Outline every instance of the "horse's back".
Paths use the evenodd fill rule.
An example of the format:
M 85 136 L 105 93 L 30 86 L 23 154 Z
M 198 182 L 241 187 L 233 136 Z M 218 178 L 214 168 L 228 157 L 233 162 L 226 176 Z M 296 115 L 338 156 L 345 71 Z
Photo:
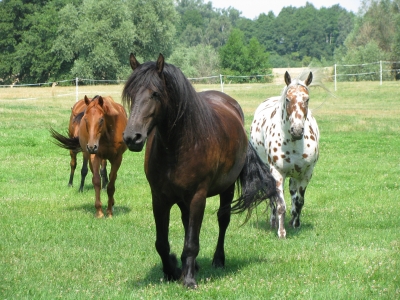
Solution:
M 238 102 L 233 98 L 226 94 L 222 92 L 213 90 L 208 91 L 200 92 L 199 95 L 203 98 L 215 109 L 223 109 L 230 112 L 231 114 L 235 115 L 241 119 L 241 123 L 243 126 L 244 120 L 244 114 L 242 109 Z
M 71 109 L 71 112 L 69 124 L 69 136 L 72 137 L 77 137 L 79 134 L 79 126 L 81 118 L 80 117 L 82 116 L 86 106 L 84 99 L 82 99 L 75 103 Z

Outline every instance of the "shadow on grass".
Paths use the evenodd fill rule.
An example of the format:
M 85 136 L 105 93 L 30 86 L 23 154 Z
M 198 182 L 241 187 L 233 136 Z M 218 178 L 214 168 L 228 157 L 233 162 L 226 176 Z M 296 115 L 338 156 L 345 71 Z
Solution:
M 221 278 L 229 277 L 237 273 L 246 266 L 259 263 L 259 258 L 253 257 L 245 257 L 239 259 L 235 258 L 226 258 L 225 268 L 216 268 L 212 266 L 212 257 L 208 258 L 197 258 L 196 260 L 199 265 L 199 269 L 195 276 L 196 281 L 198 285 L 202 285 L 214 282 Z M 139 278 L 127 281 L 128 289 L 140 289 L 149 286 L 155 286 L 164 284 L 169 282 L 164 279 L 161 262 L 160 258 L 156 265 L 149 269 L 146 274 L 144 274 L 143 278 Z M 182 285 L 182 280 L 171 281 L 170 284 Z M 179 258 L 179 268 L 181 268 L 181 263 Z
M 94 198 L 93 196 L 92 202 L 89 202 L 81 205 L 70 207 L 67 209 L 70 211 L 82 211 L 86 214 L 92 214 L 94 215 L 96 211 L 94 205 Z M 124 215 L 129 213 L 132 209 L 126 206 L 122 206 L 114 205 L 113 217 L 114 216 L 115 217 L 119 215 Z M 107 205 L 107 203 L 103 204 L 103 212 L 106 213 Z
M 285 223 L 286 234 L 286 238 L 289 239 L 293 236 L 299 236 L 314 231 L 314 225 L 311 223 L 302 221 L 301 226 L 300 228 L 293 228 L 289 223 L 290 218 L 286 218 Z M 273 232 L 277 235 L 277 228 L 271 228 L 269 221 L 269 219 L 263 218 L 253 219 L 253 218 L 248 221 L 249 226 L 250 226 L 256 229 L 268 232 Z

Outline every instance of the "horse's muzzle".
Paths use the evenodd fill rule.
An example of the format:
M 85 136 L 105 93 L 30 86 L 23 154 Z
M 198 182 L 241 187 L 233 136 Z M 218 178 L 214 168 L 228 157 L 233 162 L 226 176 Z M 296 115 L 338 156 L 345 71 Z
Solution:
M 86 146 L 87 150 L 89 153 L 90 154 L 96 154 L 98 151 L 98 146 L 95 144 L 91 146 L 88 145 Z
M 139 133 L 133 134 L 134 135 L 129 135 L 124 133 L 123 135 L 123 139 L 129 150 L 135 152 L 139 152 L 143 149 L 146 138 L 144 137 Z
M 290 131 L 291 137 L 292 135 L 292 140 L 299 140 L 303 138 L 304 130 L 304 128 L 299 128 L 291 127 Z

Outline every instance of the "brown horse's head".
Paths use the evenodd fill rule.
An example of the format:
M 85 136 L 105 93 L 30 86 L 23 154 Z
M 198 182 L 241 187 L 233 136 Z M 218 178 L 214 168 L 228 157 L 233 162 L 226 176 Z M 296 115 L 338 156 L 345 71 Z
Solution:
M 101 136 L 106 132 L 107 122 L 107 117 L 118 114 L 118 113 L 108 101 L 107 98 L 103 98 L 102 96 L 97 96 L 90 100 L 86 95 L 84 99 L 85 100 L 86 108 L 85 112 L 80 123 L 79 136 L 80 143 L 83 150 L 88 152 L 91 154 L 96 154 L 99 149 L 99 144 Z
M 310 72 L 307 79 L 303 82 L 299 80 L 292 82 L 290 76 L 287 71 L 284 76 L 287 87 L 285 97 L 286 118 L 290 123 L 290 133 L 293 140 L 298 140 L 302 139 L 304 131 L 304 124 L 307 117 L 308 111 L 309 94 L 308 87 L 311 83 L 313 78 L 312 72 Z
M 130 116 L 127 125 L 123 134 L 123 138 L 130 151 L 140 152 L 143 148 L 148 135 L 157 122 L 157 118 L 160 114 L 164 93 L 163 88 L 164 88 L 161 76 L 164 66 L 164 57 L 160 54 L 153 71 L 147 72 L 142 72 L 148 70 L 149 65 L 142 65 L 138 62 L 133 54 L 130 55 L 130 64 L 134 72 L 131 77 L 132 92 L 130 90 Z

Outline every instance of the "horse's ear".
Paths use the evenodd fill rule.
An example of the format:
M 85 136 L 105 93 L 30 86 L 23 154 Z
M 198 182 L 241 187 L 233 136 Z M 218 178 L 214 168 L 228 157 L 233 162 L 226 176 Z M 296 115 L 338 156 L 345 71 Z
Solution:
M 130 65 L 132 69 L 133 70 L 135 70 L 138 66 L 139 68 L 140 64 L 137 60 L 134 54 L 132 53 L 130 53 Z
M 164 56 L 160 53 L 156 64 L 158 73 L 161 74 L 163 70 L 164 66 Z
M 101 105 L 105 113 L 109 116 L 115 116 L 119 114 L 119 111 L 114 107 L 113 103 L 114 101 L 111 96 L 106 96 L 108 97 L 102 98 L 100 95 L 99 100 L 99 104 L 101 98 Z
M 98 99 L 98 103 L 102 108 L 104 103 L 102 96 L 99 96 Z
M 85 104 L 88 106 L 90 102 L 90 100 L 85 94 L 84 98 Z
M 284 77 L 285 82 L 287 86 L 289 86 L 291 82 L 291 78 L 288 72 L 286 70 Z
M 310 72 L 308 77 L 305 82 L 306 86 L 309 86 L 311 84 L 313 77 L 313 76 L 312 72 Z

